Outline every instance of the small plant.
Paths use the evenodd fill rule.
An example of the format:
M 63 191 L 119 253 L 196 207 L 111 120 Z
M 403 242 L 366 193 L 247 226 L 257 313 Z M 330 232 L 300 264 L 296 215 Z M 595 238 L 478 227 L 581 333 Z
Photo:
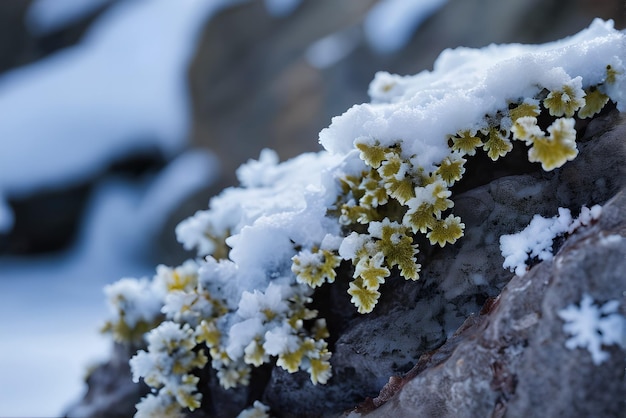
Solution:
M 369 89 L 374 103 L 353 107 L 319 134 L 326 151 L 304 155 L 279 164 L 276 154 L 266 149 L 259 159 L 243 165 L 237 172 L 241 187 L 228 189 L 211 200 L 210 207 L 179 224 L 176 235 L 187 249 L 196 249 L 199 257 L 175 268 L 159 266 L 153 281 L 126 279 L 106 288 L 113 315 L 104 328 L 118 341 L 139 344 L 144 337 L 148 345 L 130 360 L 134 381 L 144 380 L 154 391 L 138 404 L 138 416 L 178 416 L 183 409 L 192 411 L 202 406 L 198 371 L 211 365 L 224 389 L 249 384 L 251 369 L 269 363 L 291 372 L 305 371 L 313 384 L 325 384 L 332 376 L 326 322 L 312 306 L 317 289 L 346 279 L 351 302 L 361 315 L 375 310 L 387 280 L 397 275 L 407 280 L 419 280 L 421 271 L 419 242 L 438 248 L 454 244 L 463 236 L 465 225 L 453 212 L 455 199 L 450 188 L 464 176 L 466 160 L 484 152 L 493 161 L 506 157 L 516 142 L 528 148 L 528 161 L 540 163 L 544 170 L 554 170 L 577 156 L 575 120 L 594 117 L 610 101 L 620 109 L 624 86 L 623 35 L 604 22 L 596 21 L 589 29 L 567 40 L 543 46 L 486 48 L 471 54 L 448 52 L 439 59 L 434 72 L 404 78 L 379 72 Z M 266 407 L 258 403 L 250 413 L 267 414 Z M 339 268 L 349 272 L 349 278 L 339 276 Z M 461 75 L 458 67 L 467 64 L 467 72 Z M 586 58 L 592 49 L 595 59 Z

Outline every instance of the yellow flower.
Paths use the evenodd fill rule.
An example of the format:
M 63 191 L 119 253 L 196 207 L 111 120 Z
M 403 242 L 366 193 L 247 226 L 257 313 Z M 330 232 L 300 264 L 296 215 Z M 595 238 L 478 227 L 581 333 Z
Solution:
M 371 312 L 378 301 L 380 294 L 377 290 L 373 290 L 365 288 L 361 278 L 357 278 L 349 284 L 348 294 L 352 295 L 351 302 L 357 307 L 357 311 L 362 314 Z
M 540 113 L 539 102 L 535 100 L 526 100 L 509 111 L 510 119 L 515 123 L 519 118 L 524 117 L 537 117 Z
M 364 176 L 358 188 L 364 192 L 363 196 L 359 199 L 359 204 L 368 207 L 374 208 L 380 205 L 384 205 L 388 200 L 388 195 L 382 183 L 379 173 L 375 170 L 371 170 L 366 176 Z
M 214 321 L 202 320 L 198 327 L 197 327 L 195 331 L 196 336 L 196 340 L 199 344 L 203 342 L 210 348 L 217 346 L 219 343 L 221 334 L 216 325 Z
M 297 255 L 292 258 L 293 263 L 291 269 L 299 283 L 307 284 L 313 288 L 319 287 L 326 282 L 333 283 L 336 276 L 335 268 L 339 266 L 341 259 L 330 251 L 314 248 L 312 251 L 308 250 L 303 250 Z
M 403 177 L 402 179 L 398 179 L 394 177 L 385 180 L 384 186 L 388 194 L 402 204 L 404 204 L 410 199 L 414 197 L 414 185 L 412 181 L 409 177 Z
M 244 362 L 258 367 L 268 360 L 269 356 L 266 355 L 265 351 L 259 341 L 257 337 L 248 344 L 244 350 Z
M 453 154 L 444 158 L 435 172 L 449 187 L 457 181 L 461 179 L 465 171 L 464 164 L 467 161 L 458 154 Z
M 550 136 L 533 137 L 533 145 L 528 154 L 529 162 L 541 162 L 543 169 L 547 171 L 560 167 L 566 162 L 572 160 L 577 156 L 578 152 L 575 141 L 576 137 L 576 132 L 574 128 L 574 119 L 568 118 L 558 118 L 548 129 Z
M 512 145 L 508 138 L 500 132 L 500 130 L 495 127 L 490 127 L 486 134 L 489 138 L 487 142 L 483 144 L 484 151 L 487 151 L 488 156 L 494 161 L 503 156 L 507 154 L 512 149 Z
M 543 102 L 544 106 L 549 110 L 550 115 L 559 117 L 564 115 L 571 118 L 577 110 L 585 105 L 584 92 L 581 87 L 581 78 L 577 77 L 567 84 L 564 85 L 561 90 L 551 91 Z
M 304 353 L 302 349 L 299 349 L 293 352 L 280 353 L 277 361 L 277 365 L 288 371 L 289 373 L 293 373 L 297 371 L 302 360 Z
M 418 232 L 426 233 L 429 228 L 431 230 L 436 220 L 434 213 L 434 209 L 433 204 L 423 203 L 418 206 L 412 207 L 409 200 L 408 204 L 410 208 L 405 214 L 402 221 L 405 224 L 409 225 L 413 232 Z
M 545 135 L 541 129 L 537 124 L 537 118 L 532 116 L 524 116 L 517 119 L 513 126 L 511 130 L 513 134 L 513 138 L 515 139 L 524 141 L 527 145 L 531 145 L 535 137 L 542 137 Z
M 381 165 L 382 161 L 386 159 L 385 155 L 388 150 L 388 148 L 380 146 L 379 142 L 375 140 L 374 145 L 367 144 L 365 139 L 357 139 L 354 143 L 355 147 L 361 151 L 360 158 L 367 164 L 373 168 L 377 168 Z
M 376 253 L 373 257 L 365 256 L 360 259 L 356 266 L 353 277 L 361 277 L 364 287 L 371 290 L 377 290 L 381 284 L 385 282 L 385 278 L 390 275 L 389 269 L 383 266 L 384 257 L 382 253 Z
M 598 113 L 599 113 L 609 100 L 609 97 L 598 90 L 594 89 L 586 92 L 585 99 L 585 104 L 578 112 L 578 116 L 583 119 L 585 118 L 589 118 Z
M 311 358 L 310 361 L 310 366 L 307 371 L 309 372 L 311 378 L 312 384 L 326 384 L 328 380 L 332 375 L 330 362 L 325 358 Z

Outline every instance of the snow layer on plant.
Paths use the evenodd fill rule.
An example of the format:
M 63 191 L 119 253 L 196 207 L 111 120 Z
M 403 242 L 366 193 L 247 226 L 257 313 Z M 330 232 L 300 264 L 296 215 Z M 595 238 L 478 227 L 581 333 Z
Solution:
M 509 101 L 535 96 L 542 87 L 557 88 L 571 80 L 570 76 L 582 76 L 584 87 L 604 81 L 607 63 L 621 72 L 609 93 L 614 100 L 619 100 L 618 109 L 624 110 L 623 91 L 626 87 L 622 58 L 626 56 L 624 35 L 613 29 L 613 21 L 594 20 L 590 27 L 573 36 L 557 41 L 540 45 L 491 45 L 482 49 L 459 48 L 445 50 L 436 61 L 433 71 L 425 71 L 413 76 L 398 76 L 382 72 L 377 74 L 368 90 L 373 102 L 354 106 L 340 116 L 333 118 L 331 125 L 320 133 L 320 142 L 331 153 L 346 154 L 352 150 L 354 138 L 362 137 L 375 138 L 384 146 L 390 146 L 400 141 L 406 158 L 417 154 L 416 163 L 426 168 L 444 158 L 447 152 L 447 135 L 452 135 L 462 129 L 479 128 L 485 114 L 495 114 L 498 109 L 506 109 Z
M 619 301 L 615 300 L 609 301 L 600 306 L 596 305 L 590 295 L 584 293 L 579 305 L 572 304 L 563 309 L 558 311 L 559 317 L 564 320 L 563 331 L 572 336 L 565 343 L 566 347 L 571 350 L 578 348 L 585 348 L 590 352 L 594 365 L 599 365 L 609 359 L 609 353 L 603 350 L 601 346 L 619 345 L 626 350 L 626 318 L 618 313 Z

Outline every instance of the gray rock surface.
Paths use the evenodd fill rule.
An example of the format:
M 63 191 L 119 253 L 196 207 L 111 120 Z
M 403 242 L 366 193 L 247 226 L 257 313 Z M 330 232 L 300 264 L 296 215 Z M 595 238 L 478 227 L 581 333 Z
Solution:
M 146 385 L 132 383 L 130 368 L 128 361 L 138 348 L 116 344 L 113 348 L 110 360 L 91 371 L 86 380 L 89 389 L 82 399 L 69 407 L 65 417 L 78 418 L 82 417 L 99 418 L 125 418 L 131 416 L 134 412 L 136 404 L 140 398 L 148 394 L 149 389 Z
M 508 361 L 520 365 L 525 357 L 523 345 L 508 343 L 497 363 L 489 363 L 491 351 L 476 348 L 476 341 L 518 338 L 540 346 L 547 343 L 530 333 L 545 326 L 561 339 L 549 342 L 557 349 L 563 345 L 557 322 L 543 324 L 544 312 L 535 310 L 536 316 L 513 316 L 514 321 L 502 319 L 492 337 L 484 332 L 491 323 L 488 316 L 477 316 L 486 301 L 497 296 L 513 277 L 502 266 L 498 237 L 521 230 L 535 213 L 554 217 L 558 207 L 567 207 L 576 213 L 580 206 L 606 202 L 626 185 L 626 126 L 613 110 L 584 128 L 577 159 L 550 173 L 542 173 L 537 165 L 519 163 L 520 148 L 493 170 L 486 170 L 481 161 L 467 170 L 464 181 L 455 186 L 455 212 L 466 224 L 465 237 L 455 245 L 429 251 L 422 245 L 422 279 L 415 283 L 391 277 L 382 290 L 383 296 L 372 315 L 357 315 L 342 286 L 325 287 L 318 308 L 330 324 L 333 377 L 326 386 L 313 386 L 305 373 L 289 374 L 277 367 L 254 379 L 251 387 L 241 392 L 219 391 L 212 376 L 204 376 L 203 388 L 214 405 L 203 405 L 204 412 L 192 416 L 215 416 L 261 398 L 276 416 L 337 416 L 368 397 L 375 397 L 391 377 L 378 401 L 370 401 L 361 411 L 392 398 L 372 414 L 423 411 L 424 416 L 442 416 L 473 401 L 477 408 L 461 410 L 469 416 L 501 416 L 506 412 L 532 416 L 546 411 L 528 410 L 541 388 L 533 388 L 533 378 L 522 384 L 522 375 L 541 372 L 560 360 L 537 358 L 540 368 L 524 362 L 525 371 L 514 374 Z M 353 104 L 367 99 L 352 95 L 358 90 L 362 96 L 374 70 L 414 73 L 432 64 L 432 55 L 422 67 L 408 53 L 378 57 L 362 43 L 346 60 L 331 68 L 317 71 L 304 61 L 302 47 L 316 38 L 354 24 L 355 19 L 341 13 L 357 0 L 304 2 L 312 16 L 333 15 L 310 34 L 296 36 L 297 31 L 312 25 L 302 10 L 276 27 L 258 18 L 258 5 L 245 5 L 221 15 L 207 28 L 200 51 L 191 70 L 195 115 L 194 144 L 215 149 L 229 171 L 267 145 L 277 148 L 283 159 L 316 147 L 317 132 L 334 116 Z M 444 47 L 462 44 L 477 46 L 484 42 L 541 41 L 560 37 L 538 23 L 526 37 L 515 37 L 510 19 L 534 16 L 532 22 L 548 22 L 548 17 L 539 18 L 537 2 L 511 2 L 511 12 L 488 20 L 489 12 L 499 10 L 497 2 L 483 2 L 453 10 L 453 0 L 440 12 L 461 20 L 480 32 L 492 22 L 500 35 L 467 43 L 454 19 L 446 20 L 438 14 L 420 28 L 408 49 L 417 50 L 430 44 L 435 54 Z M 112 401 L 126 393 L 115 389 L 129 382 L 127 371 L 115 377 L 118 369 L 104 368 L 102 374 L 112 373 L 111 384 L 105 379 L 91 379 L 91 385 L 102 385 L 82 402 L 84 416 L 100 416 L 87 414 L 89 402 L 97 403 L 99 397 Z M 505 297 L 530 309 L 545 302 L 524 300 L 528 293 L 505 291 L 493 311 L 519 315 Z M 405 391 L 427 370 L 435 396 L 425 399 Z M 458 383 L 445 399 L 437 387 L 454 381 L 434 374 L 453 357 L 450 367 Z M 577 371 L 572 362 L 558 365 L 559 379 L 549 384 L 557 387 Z M 454 357 L 456 347 L 473 348 L 476 361 L 471 367 L 464 357 Z M 524 279 L 551 272 L 548 263 L 536 266 Z M 587 25 L 590 19 L 572 18 L 576 25 L 561 30 L 571 33 Z M 559 308 L 580 300 L 573 294 L 560 300 Z M 129 354 L 119 351 L 113 354 L 120 363 L 128 360 Z M 252 18 L 258 26 L 249 32 L 243 30 Z M 596 284 L 589 284 L 591 293 L 603 301 L 603 294 L 594 292 Z M 206 205 L 207 195 L 203 195 L 194 210 Z M 270 49 L 271 41 L 278 41 L 279 50 Z M 395 397 L 391 397 L 401 385 L 405 388 Z M 558 13 L 568 13 L 568 7 L 560 7 Z M 232 89 L 239 84 L 245 87 L 242 91 Z M 550 292 L 537 291 L 542 298 Z M 450 28 L 442 33 L 438 28 Z
M 604 206 L 601 217 L 594 225 L 581 228 L 568 238 L 553 260 L 540 263 L 522 277 L 515 276 L 483 315 L 470 317 L 456 334 L 437 351 L 423 356 L 415 368 L 404 377 L 392 379 L 379 397 L 363 405 L 360 410 L 366 417 L 580 417 L 623 417 L 626 410 L 626 346 L 613 345 L 601 348 L 609 354 L 609 359 L 600 365 L 595 365 L 588 350 L 566 348 L 565 341 L 570 337 L 563 330 L 563 321 L 556 312 L 572 304 L 578 304 L 584 294 L 590 295 L 599 306 L 610 300 L 620 301 L 619 313 L 626 317 L 626 189 Z M 364 412 L 379 405 L 369 413 Z M 350 417 L 361 415 L 355 412 Z
M 497 296 L 513 275 L 503 268 L 499 245 L 499 236 L 517 232 L 524 228 L 536 213 L 549 217 L 556 216 L 559 207 L 570 208 L 574 214 L 582 207 L 605 202 L 626 186 L 626 143 L 626 124 L 620 122 L 620 115 L 613 110 L 584 131 L 579 157 L 561 168 L 545 174 L 538 166 L 528 166 L 529 173 L 500 177 L 455 197 L 455 213 L 461 216 L 466 225 L 465 236 L 454 245 L 433 251 L 423 263 L 419 283 L 407 282 L 397 277 L 389 279 L 381 288 L 382 298 L 372 314 L 347 318 L 339 316 L 330 317 L 329 324 L 339 320 L 344 323 L 333 349 L 332 365 L 335 376 L 325 387 L 316 387 L 306 382 L 307 376 L 286 377 L 284 372 L 276 368 L 265 392 L 265 400 L 269 405 L 301 415 L 329 414 L 341 406 L 347 409 L 357 396 L 373 396 L 389 377 L 401 375 L 413 366 L 421 355 L 438 347 L 469 317 L 478 313 L 486 299 Z M 343 290 L 338 288 L 333 303 L 346 311 L 353 311 Z M 474 398 L 476 388 L 468 388 L 467 399 Z M 490 362 L 471 366 L 489 369 Z M 472 178 L 472 172 L 466 172 L 465 177 Z M 506 173 L 506 164 L 500 168 Z

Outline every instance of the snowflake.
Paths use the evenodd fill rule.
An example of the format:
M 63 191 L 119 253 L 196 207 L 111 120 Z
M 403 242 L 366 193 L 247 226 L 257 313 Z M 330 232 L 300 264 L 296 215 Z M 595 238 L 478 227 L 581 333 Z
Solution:
M 558 316 L 565 321 L 563 330 L 572 337 L 566 341 L 565 346 L 571 350 L 578 347 L 587 349 L 590 353 L 594 364 L 599 365 L 609 358 L 609 354 L 602 350 L 602 346 L 619 345 L 626 348 L 625 334 L 626 318 L 616 312 L 620 302 L 616 300 L 609 301 L 598 307 L 591 296 L 584 294 L 579 306 L 572 304 L 557 312 Z

